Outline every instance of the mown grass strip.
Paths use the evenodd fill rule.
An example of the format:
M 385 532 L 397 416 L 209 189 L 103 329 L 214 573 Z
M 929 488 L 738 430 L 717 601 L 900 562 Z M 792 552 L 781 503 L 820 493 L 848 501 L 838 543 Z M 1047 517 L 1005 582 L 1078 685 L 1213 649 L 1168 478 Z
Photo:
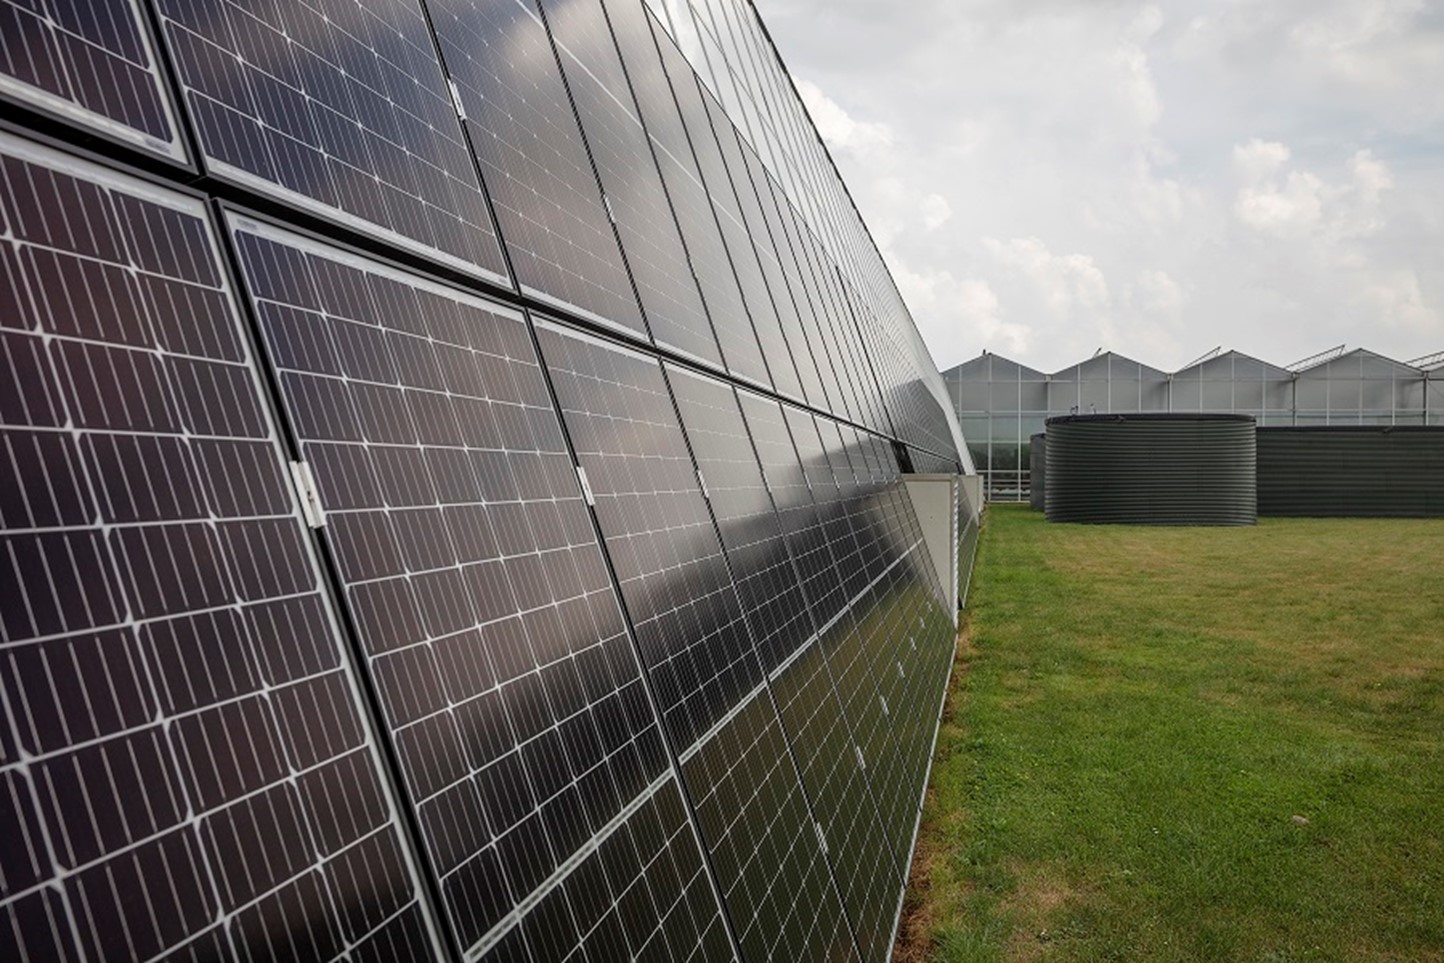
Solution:
M 980 961 L 1444 961 L 1444 522 L 1390 520 L 1267 520 L 1250 529 L 1172 529 L 1049 525 L 1025 508 L 993 507 L 983 534 L 971 608 L 938 747 L 897 960 Z

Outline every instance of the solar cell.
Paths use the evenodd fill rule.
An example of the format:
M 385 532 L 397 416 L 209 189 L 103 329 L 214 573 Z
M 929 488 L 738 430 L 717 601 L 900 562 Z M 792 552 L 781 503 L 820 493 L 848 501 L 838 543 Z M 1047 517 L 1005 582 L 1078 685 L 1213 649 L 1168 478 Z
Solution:
M 19 960 L 193 958 L 428 957 L 436 945 L 348 657 L 335 622 L 202 202 L 0 135 L 9 305 L 0 320 L 0 352 L 11 375 L 0 388 L 0 439 L 9 465 L 0 500 L 5 590 L 0 595 L 1 798 L 9 809 L 0 876 L 0 911 Z
M 38 4 L 19 0 L 0 0 L 0 92 L 96 131 L 172 159 L 185 160 L 185 153 L 165 90 L 157 71 L 150 37 L 135 0 L 95 0 L 89 3 Z
M 518 282 L 526 292 L 645 338 L 646 330 L 608 213 L 547 33 L 531 0 L 428 0 L 448 73 L 463 107 L 473 149 L 483 171 Z
M 285 231 L 235 216 L 232 224 L 261 330 L 326 514 L 326 530 L 424 840 L 462 951 L 491 947 L 530 905 L 565 883 L 571 866 L 619 816 L 669 773 L 666 751 L 525 322 L 515 312 Z
M 160 0 L 156 4 L 186 106 L 211 172 L 479 277 L 505 282 L 507 274 L 485 199 L 437 55 L 429 25 L 417 0 L 329 0 L 323 3 L 268 4 L 227 0 L 212 3 Z

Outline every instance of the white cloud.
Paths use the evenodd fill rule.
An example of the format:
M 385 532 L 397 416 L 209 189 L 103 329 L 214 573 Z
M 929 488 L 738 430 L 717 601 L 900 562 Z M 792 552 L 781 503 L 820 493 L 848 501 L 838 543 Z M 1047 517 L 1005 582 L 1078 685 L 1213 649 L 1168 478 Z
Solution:
M 833 147 L 848 151 L 864 151 L 892 146 L 893 134 L 887 125 L 879 122 L 857 121 L 843 108 L 827 96 L 814 84 L 804 79 L 798 79 L 797 86 L 801 97 L 826 143 Z
M 1316 176 L 1308 172 L 1290 171 L 1282 184 L 1269 182 L 1259 187 L 1241 189 L 1234 206 L 1235 215 L 1243 222 L 1254 229 L 1279 236 L 1302 236 L 1313 230 L 1322 218 L 1324 183 Z
M 1436 0 L 1180 0 L 1176 3 L 976 0 L 920 0 L 902 5 L 863 0 L 759 0 L 759 6 L 905 295 L 938 363 L 947 367 L 986 349 L 1028 351 L 1020 360 L 1045 369 L 1062 367 L 1104 344 L 1166 368 L 1221 343 L 1286 361 L 1343 340 L 1406 358 L 1444 346 L 1444 54 L 1444 11 Z
M 1374 318 L 1387 326 L 1421 334 L 1437 336 L 1444 328 L 1444 314 L 1425 303 L 1417 275 L 1411 272 L 1397 272 L 1382 279 L 1366 288 L 1357 300 L 1358 305 L 1368 317 Z
M 1143 315 L 1162 321 L 1178 320 L 1185 298 L 1182 287 L 1163 270 L 1143 270 L 1127 288 L 1126 299 L 1129 307 Z
M 1286 145 L 1276 142 L 1267 142 L 1255 138 L 1245 144 L 1235 145 L 1232 151 L 1233 166 L 1240 180 L 1246 185 L 1253 186 L 1272 178 L 1291 157 L 1291 152 Z
M 1041 240 L 1034 238 L 1013 238 L 1006 242 L 986 237 L 982 243 L 1002 267 L 1025 278 L 1053 318 L 1060 320 L 1094 317 L 1109 308 L 1111 301 L 1107 280 L 1090 255 L 1079 254 L 1053 255 Z
M 923 223 L 928 230 L 934 230 L 945 224 L 952 217 L 952 210 L 946 199 L 938 194 L 932 193 L 924 197 L 920 205 Z

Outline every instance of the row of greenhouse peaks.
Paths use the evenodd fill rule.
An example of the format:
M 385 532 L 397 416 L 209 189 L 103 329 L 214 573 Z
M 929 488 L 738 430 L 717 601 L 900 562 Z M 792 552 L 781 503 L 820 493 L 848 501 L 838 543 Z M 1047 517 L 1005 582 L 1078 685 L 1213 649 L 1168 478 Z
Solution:
M 1340 346 L 1288 365 L 1277 365 L 1237 351 L 1215 350 L 1177 371 L 1167 372 L 1108 350 L 1049 374 L 988 351 L 943 373 L 943 379 L 977 470 L 984 475 L 989 499 L 1026 499 L 1029 489 L 1029 437 L 1041 431 L 1048 417 L 1126 412 L 1213 412 L 1251 415 L 1260 426 L 1366 425 L 1405 426 L 1444 425 L 1444 352 L 1402 362 L 1362 348 L 1349 350 Z

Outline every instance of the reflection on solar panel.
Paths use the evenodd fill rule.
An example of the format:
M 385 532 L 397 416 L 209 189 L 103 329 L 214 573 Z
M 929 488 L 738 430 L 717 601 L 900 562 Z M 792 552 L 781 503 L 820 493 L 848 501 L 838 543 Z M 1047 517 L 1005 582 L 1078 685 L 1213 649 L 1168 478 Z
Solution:
M 499 279 L 506 277 L 498 243 L 424 14 L 415 0 L 333 0 L 319 9 L 301 2 L 266 6 L 229 0 L 200 4 L 184 0 L 158 0 L 164 33 L 209 169 L 369 233 L 381 230 L 387 239 L 473 274 Z
M 430 927 L 317 569 L 201 203 L 4 138 L 5 219 L 15 238 L 11 277 L 29 290 L 0 333 L 8 370 L 22 373 L 0 395 L 5 458 L 13 466 L 0 514 L 6 563 L 0 672 L 10 725 L 0 751 L 6 836 L 1 904 L 20 959 L 146 959 L 181 949 L 195 957 L 337 958 L 350 951 L 393 958 L 429 954 Z
M 658 342 L 716 366 L 722 365 L 717 344 L 641 120 L 599 0 L 554 0 L 543 4 L 561 55 L 564 71 L 636 284 L 653 336 Z
M 603 199 L 543 24 L 529 0 L 430 0 L 445 61 L 493 199 L 508 251 L 523 290 L 584 313 L 587 317 L 643 334 L 644 328 Z
M 89 152 L 0 137 L 0 647 L 0 944 L 22 963 L 57 960 L 654 961 L 884 961 L 890 952 L 952 649 L 952 618 L 917 521 L 899 479 L 895 451 L 930 469 L 961 460 L 891 283 L 838 215 L 846 196 L 814 156 L 801 172 L 756 137 L 770 117 L 802 117 L 749 21 L 719 101 L 641 0 L 307 0 L 297 3 L 106 0 L 45 6 L 0 0 L 0 95 L 48 138 Z M 761 70 L 778 103 L 740 102 L 749 70 Z
M 120 139 L 174 159 L 184 159 L 184 151 L 167 96 L 159 81 L 147 26 L 140 19 L 135 0 L 100 0 L 87 4 L 67 3 L 44 5 L 13 0 L 0 0 L 0 92 Z

